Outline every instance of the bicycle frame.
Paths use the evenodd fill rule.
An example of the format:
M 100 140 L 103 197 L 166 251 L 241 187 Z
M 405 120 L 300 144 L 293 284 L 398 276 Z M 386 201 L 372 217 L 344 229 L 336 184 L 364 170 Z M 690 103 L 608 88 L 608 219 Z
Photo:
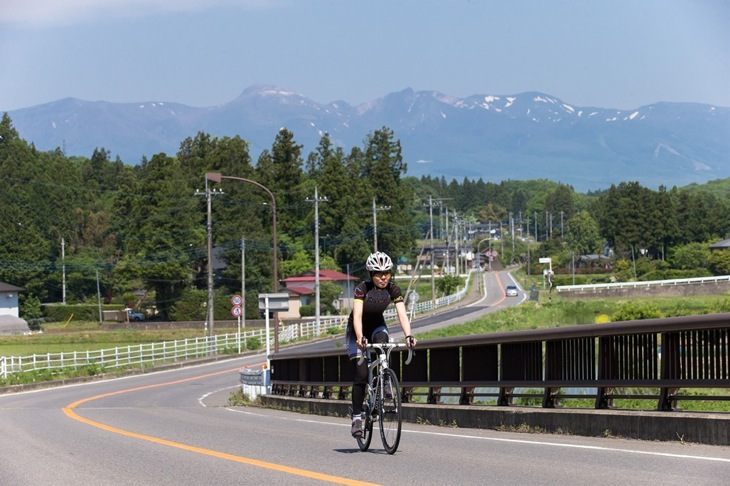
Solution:
M 380 433 L 384 448 L 389 454 L 393 454 L 397 449 L 401 431 L 402 415 L 399 385 L 397 375 L 389 366 L 389 358 L 393 349 L 407 347 L 404 343 L 367 343 L 365 350 L 368 360 L 367 401 L 363 404 L 366 414 L 363 426 L 363 435 L 357 439 L 361 451 L 367 451 L 372 438 L 373 423 L 376 416 L 380 424 Z M 412 358 L 413 352 L 409 347 L 409 353 L 405 364 L 409 364 Z M 385 390 L 385 383 L 390 383 L 391 389 L 389 395 Z M 360 365 L 365 358 L 365 354 L 359 360 Z M 378 355 L 373 357 L 374 351 Z

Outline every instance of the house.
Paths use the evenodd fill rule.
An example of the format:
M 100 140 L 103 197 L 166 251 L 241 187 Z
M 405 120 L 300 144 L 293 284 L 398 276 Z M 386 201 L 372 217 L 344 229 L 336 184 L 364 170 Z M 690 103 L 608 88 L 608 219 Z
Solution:
M 310 270 L 281 280 L 282 284 L 286 287 L 281 291 L 285 291 L 297 297 L 299 307 L 306 305 L 316 305 L 315 298 L 315 291 L 316 275 L 314 270 Z M 358 278 L 332 270 L 319 270 L 319 277 L 320 284 L 324 282 L 333 282 L 342 288 L 342 293 L 334 305 L 340 309 L 352 306 L 352 295 Z M 290 303 L 290 311 L 292 307 Z
M 710 251 L 720 251 L 728 249 L 730 249 L 730 239 L 726 239 L 709 246 Z
M 2 282 L 0 282 L 0 334 L 21 334 L 29 332 L 28 323 L 19 317 L 18 293 L 24 291 L 23 288 Z

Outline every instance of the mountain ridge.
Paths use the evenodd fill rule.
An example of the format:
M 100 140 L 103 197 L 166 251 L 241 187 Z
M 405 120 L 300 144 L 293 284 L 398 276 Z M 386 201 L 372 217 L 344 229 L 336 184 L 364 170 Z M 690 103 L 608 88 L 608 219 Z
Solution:
M 328 132 L 334 144 L 349 148 L 362 145 L 368 134 L 388 126 L 401 144 L 409 175 L 494 181 L 545 178 L 572 185 L 577 190 L 599 190 L 623 181 L 637 181 L 646 186 L 681 186 L 730 176 L 730 108 L 696 103 L 660 102 L 629 110 L 575 106 L 556 97 L 535 91 L 506 95 L 471 95 L 463 99 L 436 91 L 415 91 L 409 87 L 357 105 L 341 100 L 321 104 L 288 89 L 270 85 L 254 85 L 243 90 L 239 96 L 229 102 L 209 107 L 193 107 L 170 101 L 156 102 L 117 103 L 68 98 L 8 112 L 20 135 L 41 150 L 63 149 L 68 155 L 90 156 L 95 148 L 104 148 L 131 165 L 162 151 L 174 156 L 183 140 L 202 131 L 218 137 L 239 135 L 250 143 L 252 158 L 271 146 L 280 127 L 291 129 L 305 156 L 316 148 L 323 133 Z

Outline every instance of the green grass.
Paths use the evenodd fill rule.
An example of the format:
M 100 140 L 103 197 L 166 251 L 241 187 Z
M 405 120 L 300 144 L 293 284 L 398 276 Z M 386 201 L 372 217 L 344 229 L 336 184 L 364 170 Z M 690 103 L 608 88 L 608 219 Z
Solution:
M 635 310 L 648 310 L 660 317 L 671 317 L 730 312 L 730 295 L 713 295 L 682 297 L 643 297 L 639 299 L 616 298 L 598 299 L 565 299 L 555 294 L 549 295 L 542 291 L 539 302 L 527 302 L 520 306 L 510 308 L 489 314 L 477 320 L 419 334 L 418 339 L 428 339 L 530 329 L 545 329 L 559 327 L 607 322 L 618 316 L 623 316 Z
M 44 332 L 26 336 L 22 335 L 6 336 L 0 337 L 0 356 L 25 356 L 50 353 L 80 351 L 88 351 L 157 342 L 180 340 L 204 336 L 200 329 L 139 330 L 130 329 L 120 330 L 101 330 L 98 323 L 78 322 L 71 322 L 64 328 L 60 328 L 61 325 L 44 325 Z

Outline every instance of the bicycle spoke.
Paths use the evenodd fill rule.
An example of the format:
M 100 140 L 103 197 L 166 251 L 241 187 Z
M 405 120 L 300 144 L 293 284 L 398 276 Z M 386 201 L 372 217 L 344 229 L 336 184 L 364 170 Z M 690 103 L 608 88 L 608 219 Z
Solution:
M 385 369 L 383 375 L 385 382 L 379 380 L 376 396 L 378 400 L 380 433 L 384 448 L 390 454 L 394 454 L 398 447 L 401 433 L 402 415 L 399 386 L 397 378 L 393 370 Z

